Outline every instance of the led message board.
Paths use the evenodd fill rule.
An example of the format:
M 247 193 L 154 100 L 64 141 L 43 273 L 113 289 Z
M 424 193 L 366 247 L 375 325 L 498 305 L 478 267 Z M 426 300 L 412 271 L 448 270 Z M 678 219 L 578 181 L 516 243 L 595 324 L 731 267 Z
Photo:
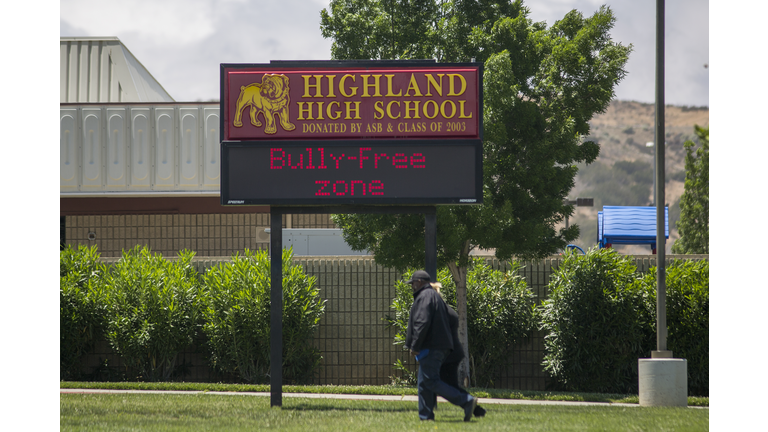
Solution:
M 438 145 L 425 146 L 414 140 L 386 141 L 355 140 L 346 142 L 322 143 L 311 141 L 290 144 L 282 141 L 272 141 L 264 143 L 241 143 L 227 142 L 223 143 L 222 166 L 227 167 L 222 173 L 222 203 L 229 205 L 269 204 L 278 205 L 305 204 L 309 205 L 368 204 L 476 204 L 482 196 L 481 185 L 481 149 L 469 140 L 457 140 Z
M 326 62 L 276 62 L 250 65 L 221 64 L 221 120 L 222 162 L 221 197 L 223 205 L 457 204 L 482 203 L 482 64 L 442 64 L 426 61 L 330 61 Z

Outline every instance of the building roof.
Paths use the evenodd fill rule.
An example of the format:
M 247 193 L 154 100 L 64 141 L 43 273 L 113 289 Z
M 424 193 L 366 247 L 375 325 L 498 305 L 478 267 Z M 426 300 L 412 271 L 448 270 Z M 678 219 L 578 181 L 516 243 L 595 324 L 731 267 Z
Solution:
M 173 98 L 140 62 L 133 55 L 117 37 L 60 37 L 60 103 L 157 102 L 174 102 Z

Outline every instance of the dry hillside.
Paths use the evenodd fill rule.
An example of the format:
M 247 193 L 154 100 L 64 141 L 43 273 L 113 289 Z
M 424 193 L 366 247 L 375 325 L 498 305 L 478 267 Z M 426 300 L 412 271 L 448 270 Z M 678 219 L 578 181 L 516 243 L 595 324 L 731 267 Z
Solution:
M 624 101 L 613 101 L 605 113 L 596 116 L 591 122 L 591 133 L 589 139 L 600 143 L 600 155 L 596 162 L 612 167 L 617 161 L 644 162 L 652 166 L 654 160 L 653 149 L 646 147 L 646 143 L 654 141 L 655 105 Z M 665 188 L 666 201 L 671 207 L 670 241 L 666 244 L 668 252 L 673 241 L 678 238 L 674 223 L 680 210 L 675 206 L 684 190 L 684 176 L 685 152 L 683 144 L 687 140 L 696 141 L 694 125 L 709 126 L 709 112 L 707 107 L 691 107 L 665 106 L 666 165 L 665 174 L 667 180 Z M 569 222 L 579 224 L 583 235 L 576 243 L 583 248 L 593 246 L 596 241 L 596 223 L 597 213 L 602 207 L 576 208 L 575 215 Z M 596 190 L 595 185 L 589 184 L 579 175 L 570 197 L 588 197 L 590 191 Z M 648 254 L 651 248 L 645 246 L 624 246 L 617 248 L 623 253 Z M 592 196 L 599 205 L 628 205 L 611 202 L 599 196 Z M 629 205 L 649 205 L 653 197 L 649 193 L 647 202 L 636 202 Z M 648 187 L 648 191 L 652 189 L 652 175 Z M 585 172 L 591 167 L 583 167 Z

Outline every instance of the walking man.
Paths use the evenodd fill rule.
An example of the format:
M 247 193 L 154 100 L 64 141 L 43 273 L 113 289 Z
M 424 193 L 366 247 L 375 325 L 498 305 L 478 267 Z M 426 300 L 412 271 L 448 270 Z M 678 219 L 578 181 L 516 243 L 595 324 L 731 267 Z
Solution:
M 468 393 L 462 393 L 458 389 L 447 384 L 440 379 L 440 367 L 454 347 L 447 307 L 438 292 L 431 288 L 429 273 L 419 270 L 405 283 L 412 284 L 414 300 L 410 313 L 405 345 L 416 358 L 419 363 L 418 378 L 418 412 L 420 420 L 434 420 L 434 407 L 437 395 L 441 396 L 451 403 L 464 409 L 464 421 L 470 421 L 478 400 Z

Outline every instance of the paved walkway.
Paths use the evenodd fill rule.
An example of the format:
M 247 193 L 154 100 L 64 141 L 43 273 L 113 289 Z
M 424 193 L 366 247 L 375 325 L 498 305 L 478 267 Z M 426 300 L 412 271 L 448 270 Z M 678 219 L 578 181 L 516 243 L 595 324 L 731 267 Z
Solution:
M 238 395 L 271 397 L 270 392 L 229 392 L 207 391 L 174 391 L 152 390 L 122 390 L 100 389 L 60 389 L 60 394 L 204 394 L 227 395 Z M 494 404 L 505 405 L 549 405 L 572 406 L 606 406 L 639 407 L 638 404 L 600 402 L 562 401 L 528 400 L 484 398 L 480 397 L 478 403 L 482 405 L 490 405 Z M 388 401 L 402 401 L 417 402 L 417 395 L 369 395 L 335 394 L 295 393 L 282 393 L 283 398 L 308 398 Z M 439 396 L 438 401 L 448 403 L 445 399 Z

